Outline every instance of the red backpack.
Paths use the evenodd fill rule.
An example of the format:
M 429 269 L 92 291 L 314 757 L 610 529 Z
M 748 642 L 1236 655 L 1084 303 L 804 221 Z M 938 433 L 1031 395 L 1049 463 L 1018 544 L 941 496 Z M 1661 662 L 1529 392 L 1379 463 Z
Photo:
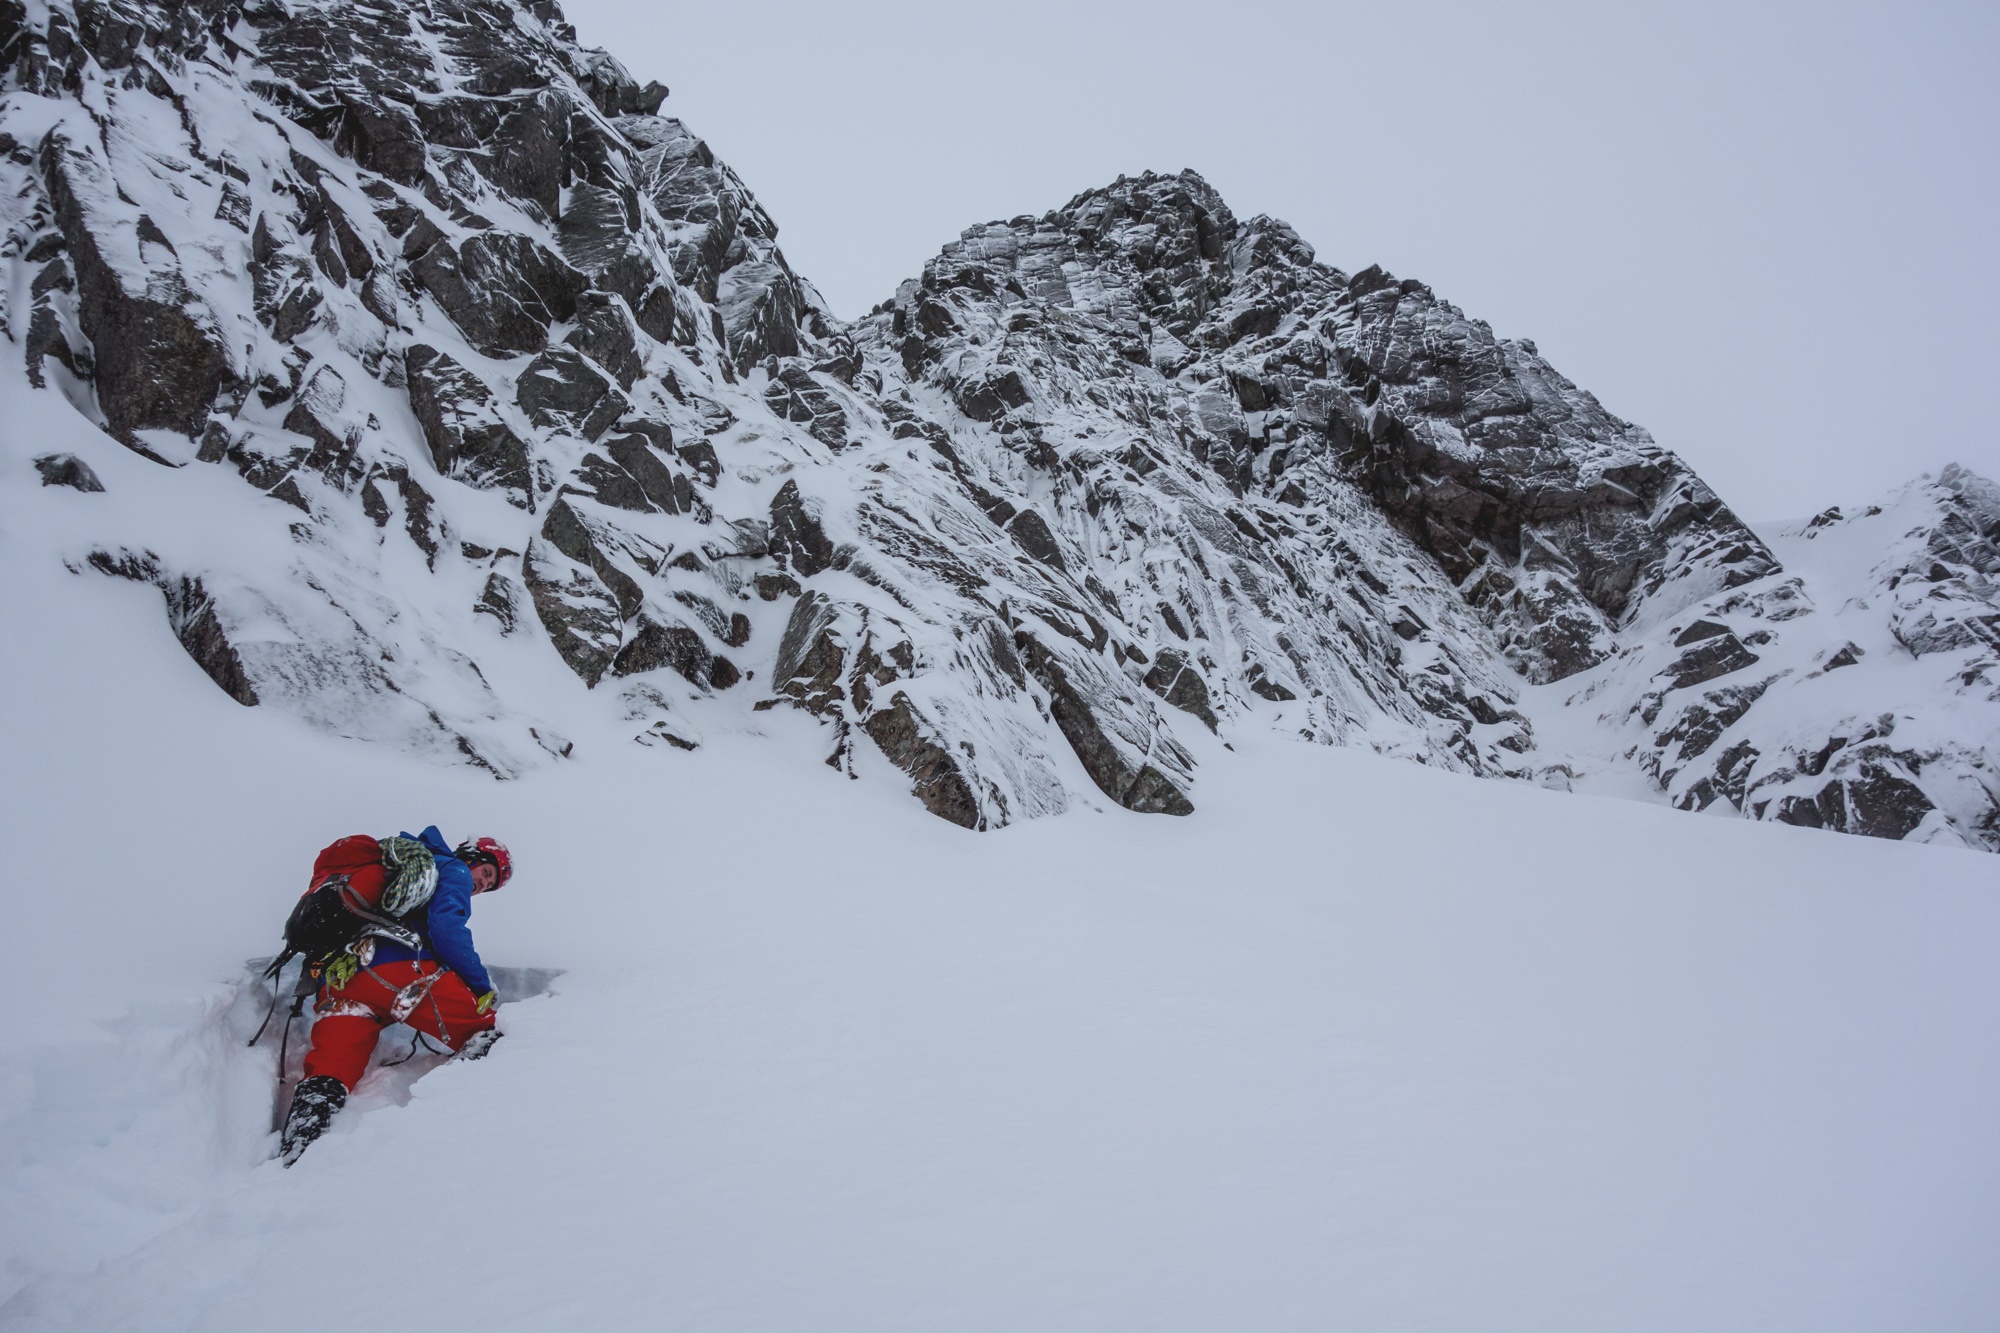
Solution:
M 379 841 L 370 835 L 352 835 L 340 839 L 323 849 L 315 858 L 307 893 L 315 892 L 335 876 L 345 876 L 345 889 L 350 891 L 352 903 L 373 911 L 379 904 L 388 878 Z
M 275 983 L 289 960 L 302 955 L 304 960 L 289 1016 L 294 1020 L 323 977 L 336 986 L 346 983 L 361 961 L 354 948 L 369 934 L 415 947 L 425 938 L 423 918 L 436 887 L 437 873 L 432 849 L 420 841 L 400 836 L 379 840 L 367 835 L 352 835 L 330 844 L 316 856 L 309 886 L 293 908 L 284 928 L 284 948 L 263 975 Z M 272 1007 L 248 1045 L 256 1045 L 279 1005 L 275 984 Z M 291 1025 L 289 1018 L 279 1056 L 279 1075 L 282 1084 Z
M 431 849 L 417 840 L 399 837 L 378 840 L 368 835 L 352 835 L 330 844 L 316 856 L 309 886 L 294 907 L 285 925 L 284 949 L 265 974 L 275 978 L 290 959 L 303 954 L 307 966 L 303 979 L 317 976 L 329 958 L 353 945 L 363 934 L 373 933 L 414 945 L 422 938 L 422 918 L 436 886 L 436 869 Z

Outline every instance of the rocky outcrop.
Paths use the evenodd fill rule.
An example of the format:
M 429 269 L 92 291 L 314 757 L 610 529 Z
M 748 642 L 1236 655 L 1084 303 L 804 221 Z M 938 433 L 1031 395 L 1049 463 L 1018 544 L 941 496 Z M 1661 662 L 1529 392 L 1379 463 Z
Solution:
M 42 143 L 40 157 L 54 222 L 75 281 L 77 324 L 90 345 L 96 397 L 108 430 L 126 444 L 150 452 L 138 432 L 158 429 L 193 437 L 199 433 L 216 398 L 236 380 L 218 319 L 192 287 L 176 246 L 151 215 L 123 195 L 100 146 L 57 128 Z
M 694 483 L 686 472 L 672 467 L 639 422 L 636 429 L 621 427 L 600 441 L 604 454 L 586 453 L 572 481 L 604 505 L 637 513 L 656 512 L 674 515 L 695 512 Z
M 780 364 L 765 394 L 765 401 L 774 413 L 786 420 L 804 425 L 811 436 L 832 449 L 842 449 L 848 442 L 848 419 L 835 394 L 798 361 L 789 360 Z
M 898 774 L 926 810 L 973 830 L 1108 800 L 1137 813 L 1187 814 L 1200 804 L 1199 745 L 1258 726 L 1488 777 L 1582 785 L 1638 767 L 1676 805 L 1854 832 L 2000 847 L 1995 490 L 1956 470 L 1854 517 L 1833 512 L 1767 543 L 1676 459 L 1551 368 L 1530 342 L 1503 340 L 1416 281 L 1329 267 L 1283 222 L 1236 216 L 1197 174 L 1126 177 L 1048 212 L 970 228 L 865 319 L 836 321 L 777 247 L 778 227 L 738 177 L 609 54 L 583 49 L 551 0 L 429 0 L 420 6 L 54 0 L 8 10 L 0 128 L 0 257 L 21 374 L 152 460 L 240 479 L 241 568 L 194 535 L 136 557 L 107 532 L 107 567 L 161 586 L 180 642 L 231 697 L 503 775 L 573 754 L 520 697 L 499 698 L 476 658 L 538 654 L 493 678 L 531 682 L 558 663 L 584 685 L 565 705 L 614 709 L 618 733 L 671 753 L 700 743 L 692 713 L 792 706 L 823 722 L 836 769 Z M 1583 746 L 1546 751 L 1530 719 L 1573 709 L 1597 720 Z M 1811 551 L 1848 542 L 1865 589 L 1817 575 Z M 89 490 L 95 476 L 74 456 L 36 461 L 47 484 Z
M 1011 819 L 1061 809 L 1061 782 L 1040 755 L 1021 753 L 1022 742 L 1030 735 L 1020 662 L 1007 650 L 1006 661 L 1012 672 L 987 708 L 970 712 L 948 696 L 934 695 L 922 705 L 911 697 L 912 686 L 935 684 L 925 679 L 933 665 L 918 646 L 923 631 L 864 603 L 836 601 L 810 590 L 794 605 L 779 646 L 771 684 L 774 701 L 788 702 L 833 724 L 836 742 L 827 763 L 853 774 L 855 736 L 866 735 L 881 753 L 913 780 L 913 793 L 933 813 L 970 829 L 997 827 Z M 989 653 L 1007 646 L 997 633 L 984 644 Z
M 256 706 L 260 701 L 240 656 L 218 614 L 216 604 L 200 576 L 172 575 L 163 570 L 158 556 L 149 551 L 98 551 L 91 552 L 87 562 L 99 571 L 117 577 L 155 584 L 165 597 L 169 624 L 191 659 L 230 697 L 244 706 Z
M 1946 653 L 1971 653 L 1984 674 L 2000 649 L 2000 485 L 1954 466 L 1946 469 L 1924 495 L 1931 508 L 1920 545 L 1905 544 L 1904 550 L 1876 570 L 1879 581 L 1894 596 L 1889 625 L 1896 641 L 1917 658 Z
M 813 508 L 809 507 L 795 481 L 787 481 L 774 496 L 770 506 L 770 540 L 772 553 L 781 563 L 802 577 L 810 577 L 831 567 L 834 557 L 833 548 Z
M 530 458 L 527 444 L 509 424 L 486 384 L 451 357 L 427 345 L 415 344 L 404 355 L 410 404 L 438 472 L 470 485 L 503 491 L 511 502 L 525 509 L 534 508 Z
M 887 707 L 872 714 L 862 726 L 886 757 L 914 780 L 913 792 L 926 809 L 938 816 L 966 828 L 983 828 L 979 802 L 951 754 L 928 731 L 906 694 L 897 692 Z
M 1160 770 L 1171 769 L 1184 781 L 1192 763 L 1184 750 L 1153 728 L 1150 735 L 1130 725 L 1130 719 L 1118 716 L 1124 693 L 1109 683 L 1089 659 L 1065 661 L 1030 634 L 1022 633 L 1015 639 L 1025 664 L 1048 692 L 1053 718 L 1098 789 L 1125 807 L 1141 813 L 1190 814 L 1194 808 L 1178 785 Z
M 538 616 L 558 654 L 587 685 L 594 686 L 611 664 L 623 643 L 623 615 L 615 596 L 593 572 L 565 559 L 551 544 L 539 539 L 530 543 L 521 571 Z
M 467 339 L 482 354 L 496 358 L 543 348 L 550 324 L 571 319 L 587 282 L 557 255 L 523 235 L 487 232 L 474 235 L 457 244 L 442 238 L 432 243 L 410 266 L 409 273 L 436 302 Z
M 1433 560 L 1497 634 L 1504 653 L 1532 681 L 1556 680 L 1599 662 L 1649 597 L 1677 599 L 1753 581 L 1777 568 L 1767 549 L 1680 462 L 1553 371 L 1527 343 L 1504 343 L 1423 287 L 1371 269 L 1350 277 L 1323 265 L 1286 225 L 1264 217 L 1241 223 L 1197 175 L 1125 179 L 1046 216 L 972 229 L 899 294 L 892 329 L 902 365 L 950 389 L 956 407 L 974 421 L 1017 423 L 1031 432 L 1077 411 L 1080 384 L 1115 385 L 1125 422 L 1170 406 L 1174 443 L 1205 464 L 1232 492 L 1305 508 L 1333 481 L 1357 486 Z M 1095 335 L 1095 359 L 1077 355 L 1084 330 Z
M 661 624 L 643 617 L 613 662 L 614 675 L 625 676 L 669 666 L 690 682 L 704 685 L 713 683 L 717 659 L 712 655 L 699 632 L 684 624 Z
M 1604 727 L 1602 749 L 1583 766 L 1612 767 L 1622 745 L 1676 805 L 1878 837 L 1912 838 L 2000 850 L 2000 705 L 2000 658 L 1991 629 L 2000 622 L 2000 488 L 1957 467 L 1917 483 L 1884 505 L 1824 513 L 1775 537 L 1789 569 L 1697 603 L 1646 636 L 1631 635 L 1620 657 L 1576 678 L 1568 705 L 1593 710 Z
M 531 423 L 542 430 L 567 433 L 593 442 L 624 414 L 628 404 L 610 377 L 588 358 L 565 345 L 546 348 L 519 374 L 516 401 Z
M 566 343 L 584 354 L 614 377 L 622 390 L 630 390 L 644 368 L 636 323 L 624 299 L 615 293 L 591 291 L 582 294 L 577 302 L 576 327 L 566 338 Z
M 1213 732 L 1219 730 L 1219 723 L 1210 706 L 1206 687 L 1198 670 L 1192 669 L 1186 655 L 1173 649 L 1162 649 L 1144 679 L 1144 684 L 1168 703 L 1198 718 Z
M 1455 584 L 1471 588 L 1531 680 L 1562 679 L 1608 656 L 1616 630 L 1635 621 L 1648 600 L 1742 586 L 1779 568 L 1768 550 L 1685 466 L 1553 371 L 1528 343 L 1504 343 L 1420 285 L 1372 269 L 1354 276 L 1347 288 L 1354 334 L 1334 349 L 1343 380 L 1359 394 L 1327 398 L 1326 433 L 1346 451 L 1346 468 L 1432 554 Z
M 52 453 L 35 458 L 34 464 L 43 486 L 60 486 L 88 493 L 102 493 L 105 489 L 95 471 L 81 459 L 71 453 Z

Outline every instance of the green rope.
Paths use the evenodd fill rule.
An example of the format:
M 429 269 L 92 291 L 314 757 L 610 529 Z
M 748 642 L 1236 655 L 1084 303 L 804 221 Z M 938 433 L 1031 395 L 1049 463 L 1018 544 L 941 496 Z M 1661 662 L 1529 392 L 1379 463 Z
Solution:
M 380 839 L 381 856 L 389 877 L 380 901 L 380 910 L 385 916 L 398 917 L 427 903 L 435 891 L 437 880 L 436 863 L 431 849 L 420 841 L 399 837 Z

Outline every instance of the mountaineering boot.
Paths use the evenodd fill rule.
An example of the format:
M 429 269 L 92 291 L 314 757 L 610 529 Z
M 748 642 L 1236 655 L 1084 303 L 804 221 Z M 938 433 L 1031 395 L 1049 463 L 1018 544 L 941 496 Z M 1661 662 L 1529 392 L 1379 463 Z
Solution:
M 473 1034 L 468 1038 L 458 1052 L 458 1059 L 470 1061 L 484 1057 L 503 1034 L 493 1027 Z
M 287 1168 L 295 1163 L 304 1150 L 324 1132 L 334 1115 L 343 1107 L 347 1097 L 347 1090 L 340 1080 L 328 1075 L 317 1075 L 305 1079 L 298 1085 L 281 1136 L 280 1157 Z

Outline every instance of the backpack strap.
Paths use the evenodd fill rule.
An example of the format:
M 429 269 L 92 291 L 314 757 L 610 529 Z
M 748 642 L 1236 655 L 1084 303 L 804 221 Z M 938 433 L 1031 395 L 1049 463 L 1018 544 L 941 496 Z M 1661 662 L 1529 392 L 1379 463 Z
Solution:
M 340 894 L 343 905 L 351 912 L 373 926 L 385 928 L 401 933 L 407 930 L 393 915 L 386 915 L 370 908 L 347 882 L 345 876 L 340 876 Z

